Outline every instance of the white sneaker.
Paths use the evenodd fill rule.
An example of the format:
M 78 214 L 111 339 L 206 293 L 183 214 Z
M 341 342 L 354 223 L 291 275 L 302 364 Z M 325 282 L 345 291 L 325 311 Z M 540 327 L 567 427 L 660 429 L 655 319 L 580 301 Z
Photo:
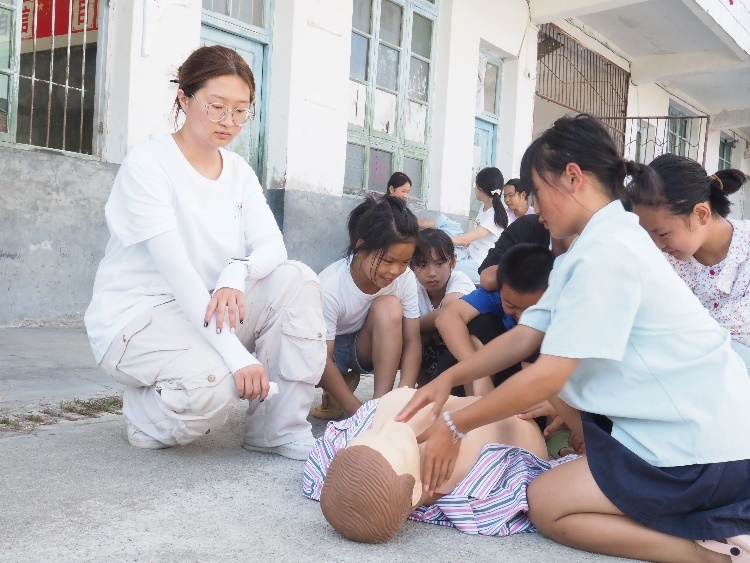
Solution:
M 127 430 L 127 437 L 130 444 L 135 447 L 143 449 L 162 449 L 171 447 L 171 446 L 149 436 L 128 423 Z
M 248 450 L 276 454 L 291 459 L 301 461 L 306 461 L 312 448 L 315 443 L 315 438 L 311 435 L 296 441 L 272 447 L 256 446 L 248 444 L 243 444 L 243 447 Z

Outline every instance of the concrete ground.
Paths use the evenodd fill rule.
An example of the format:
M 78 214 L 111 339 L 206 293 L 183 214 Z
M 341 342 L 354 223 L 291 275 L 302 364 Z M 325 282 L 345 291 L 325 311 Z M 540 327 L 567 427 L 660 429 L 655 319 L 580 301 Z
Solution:
M 324 520 L 318 504 L 301 496 L 301 474 L 303 463 L 268 454 L 250 452 L 240 448 L 243 408 L 238 406 L 225 427 L 188 446 L 152 451 L 134 449 L 126 441 L 123 417 L 112 414 L 81 421 L 61 421 L 29 431 L 0 431 L 0 562 L 94 561 L 193 562 L 234 561 L 413 561 L 586 562 L 625 561 L 565 548 L 534 533 L 502 538 L 470 536 L 451 529 L 409 521 L 396 538 L 384 545 L 361 545 L 340 538 Z M 29 413 L 64 400 L 119 394 L 121 388 L 94 364 L 83 327 L 0 328 L 0 417 Z M 364 400 L 372 396 L 372 380 L 365 377 L 356 394 Z M 313 418 L 315 435 L 321 435 L 324 425 Z

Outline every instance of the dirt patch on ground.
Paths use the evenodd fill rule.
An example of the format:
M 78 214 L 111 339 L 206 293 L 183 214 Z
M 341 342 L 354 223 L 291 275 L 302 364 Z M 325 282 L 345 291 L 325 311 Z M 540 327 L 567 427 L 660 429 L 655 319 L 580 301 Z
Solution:
M 106 413 L 121 414 L 122 406 L 122 396 L 112 396 L 85 400 L 75 399 L 71 401 L 64 401 L 55 406 L 48 406 L 26 413 L 0 416 L 0 431 L 29 431 L 41 425 L 55 424 L 59 420 L 78 420 L 97 417 L 101 414 Z

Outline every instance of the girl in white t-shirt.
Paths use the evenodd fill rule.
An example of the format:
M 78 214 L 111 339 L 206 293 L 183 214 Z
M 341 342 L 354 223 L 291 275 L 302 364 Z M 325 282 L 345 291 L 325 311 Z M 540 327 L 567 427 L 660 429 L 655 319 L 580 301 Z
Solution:
M 476 177 L 475 195 L 478 200 L 483 203 L 483 207 L 475 219 L 475 227 L 463 234 L 450 238 L 455 246 L 464 247 L 463 251 L 459 254 L 456 269 L 467 274 L 474 284 L 479 284 L 479 278 L 478 269 L 508 223 L 508 216 L 502 201 L 503 176 L 499 169 L 492 167 L 488 167 L 479 171 Z
M 349 245 L 345 257 L 327 267 L 319 275 L 324 294 L 324 315 L 326 324 L 327 356 L 321 384 L 325 391 L 322 404 L 312 411 L 317 418 L 332 419 L 353 414 L 362 404 L 353 393 L 361 373 L 374 373 L 374 397 L 379 398 L 392 389 L 399 368 L 401 372 L 400 385 L 413 387 L 416 383 L 421 359 L 417 281 L 409 266 L 414 251 L 418 228 L 416 217 L 398 197 L 386 196 L 379 199 L 367 198 L 352 211 L 348 219 Z
M 750 370 L 750 221 L 727 219 L 732 204 L 728 196 L 738 191 L 746 182 L 745 174 L 735 169 L 721 170 L 710 176 L 696 161 L 673 154 L 663 154 L 650 164 L 663 181 L 654 187 L 637 181 L 630 186 L 627 196 L 642 224 L 678 274 L 683 279 L 716 321 L 730 332 L 733 346 Z
M 621 557 L 675 563 L 729 561 L 732 550 L 738 561 L 746 561 L 750 553 L 750 446 L 745 434 L 750 424 L 750 380 L 739 357 L 731 348 L 729 335 L 711 317 L 663 258 L 633 214 L 626 212 L 619 200 L 626 175 L 652 185 L 660 180 L 650 167 L 623 159 L 604 125 L 589 115 L 561 118 L 529 146 L 521 161 L 521 180 L 533 189 L 539 217 L 555 239 L 579 234 L 569 250 L 555 261 L 548 288 L 538 303 L 525 311 L 516 326 L 421 389 L 395 419 L 402 422 L 432 402 L 434 424 L 419 437 L 424 443 L 422 482 L 432 492 L 450 475 L 465 432 L 523 411 L 548 398 L 569 427 L 585 438 L 586 456 L 553 468 L 533 481 L 528 489 L 529 519 L 543 535 L 578 549 Z M 439 416 L 452 387 L 509 367 L 541 345 L 540 359 L 470 406 Z
M 475 287 L 467 275 L 454 269 L 456 262 L 453 244 L 449 236 L 439 229 L 428 228 L 420 231 L 411 266 L 419 283 L 418 290 L 420 317 L 420 330 L 423 348 L 422 355 L 422 366 L 420 370 L 420 381 L 432 372 L 439 358 L 447 349 L 435 326 L 435 322 L 443 307 L 474 291 Z
M 92 299 L 85 316 L 86 328 L 97 361 L 110 375 L 125 386 L 123 412 L 131 445 L 153 449 L 188 443 L 223 425 L 233 407 L 243 398 L 249 401 L 243 443 L 246 448 L 304 460 L 315 442 L 306 419 L 325 360 L 321 290 L 315 274 L 302 263 L 287 262 L 283 239 L 252 168 L 238 155 L 224 148 L 253 116 L 255 85 L 250 67 L 235 50 L 213 45 L 195 50 L 178 70 L 175 113 L 184 112 L 184 124 L 173 134 L 160 137 L 133 149 L 123 161 L 104 211 L 111 236 L 96 275 Z M 275 386 L 279 396 L 261 404 Z

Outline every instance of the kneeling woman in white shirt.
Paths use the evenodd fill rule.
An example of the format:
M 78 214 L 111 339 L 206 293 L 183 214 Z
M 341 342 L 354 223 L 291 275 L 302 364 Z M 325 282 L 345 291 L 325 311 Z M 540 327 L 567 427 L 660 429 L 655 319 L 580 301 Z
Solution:
M 185 123 L 176 133 L 160 137 L 131 150 L 120 168 L 104 212 L 111 236 L 96 276 L 92 300 L 85 317 L 88 336 L 97 361 L 114 378 L 125 386 L 123 411 L 129 441 L 133 446 L 152 449 L 186 444 L 223 425 L 230 411 L 242 399 L 249 400 L 243 443 L 246 448 L 305 460 L 314 441 L 306 418 L 326 359 L 321 287 L 314 273 L 304 264 L 288 261 L 284 243 L 253 169 L 236 154 L 224 149 L 253 115 L 255 86 L 251 69 L 235 51 L 218 45 L 196 49 L 178 70 L 176 112 L 185 112 Z M 277 383 L 280 396 L 267 401 L 269 381 Z
M 508 216 L 502 201 L 502 192 L 504 181 L 502 173 L 497 168 L 490 167 L 480 170 L 476 177 L 475 197 L 483 203 L 483 207 L 475 219 L 476 226 L 462 235 L 451 237 L 454 245 L 464 247 L 463 251 L 459 254 L 456 269 L 468 275 L 474 284 L 480 284 L 478 269 L 504 229 L 508 226 Z

